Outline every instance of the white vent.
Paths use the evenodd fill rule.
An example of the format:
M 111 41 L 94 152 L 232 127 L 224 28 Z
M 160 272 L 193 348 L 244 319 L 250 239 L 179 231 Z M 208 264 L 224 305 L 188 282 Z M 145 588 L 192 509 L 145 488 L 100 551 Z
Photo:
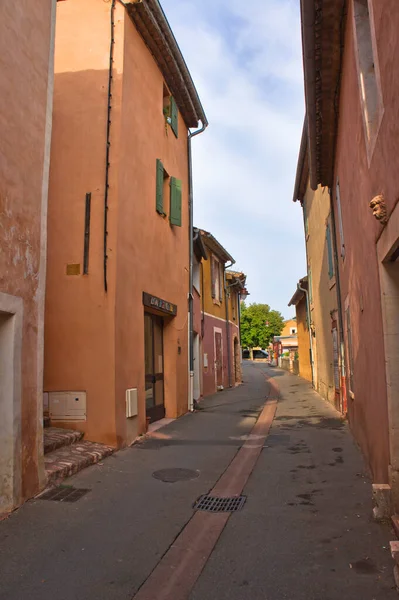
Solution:
M 86 421 L 86 392 L 81 392 L 70 391 L 66 392 L 51 392 L 48 394 L 49 400 L 49 410 L 51 421 Z
M 126 390 L 126 418 L 130 418 L 138 415 L 138 399 L 137 388 L 134 388 Z

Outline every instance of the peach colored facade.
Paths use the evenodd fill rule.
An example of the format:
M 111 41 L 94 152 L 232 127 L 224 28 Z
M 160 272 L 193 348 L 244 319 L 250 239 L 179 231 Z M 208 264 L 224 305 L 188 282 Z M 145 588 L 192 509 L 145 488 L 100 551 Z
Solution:
M 174 134 L 163 113 L 166 83 L 162 72 L 137 29 L 132 15 L 119 3 L 106 3 L 95 0 L 70 0 L 58 6 L 55 63 L 54 115 L 49 198 L 49 225 L 45 347 L 45 391 L 82 391 L 86 393 L 86 421 L 58 422 L 58 426 L 76 427 L 84 432 L 86 439 L 121 447 L 132 442 L 146 427 L 145 352 L 145 313 L 158 315 L 162 320 L 163 340 L 156 359 L 163 371 L 165 417 L 176 418 L 188 409 L 188 336 L 189 242 L 187 126 L 178 107 L 178 138 Z M 105 210 L 108 87 L 110 52 L 110 21 L 112 13 L 114 26 L 112 97 L 110 101 L 108 206 Z M 166 174 L 181 182 L 181 226 L 171 224 Z M 87 274 L 83 274 L 86 193 L 91 195 L 91 211 Z M 163 215 L 156 211 L 157 160 L 163 163 L 165 178 Z M 176 314 L 172 315 L 154 306 L 144 306 L 143 292 L 174 305 Z M 127 418 L 125 396 L 128 389 L 137 390 L 137 416 Z M 138 8 L 146 9 L 150 1 Z
M 0 4 L 0 62 L 1 66 L 0 89 L 0 136 L 1 140 L 0 159 L 0 414 L 0 514 L 10 510 L 39 491 L 44 482 L 42 401 L 43 351 L 43 327 L 48 176 L 51 129 L 54 36 L 55 24 L 55 0 L 22 0 L 16 3 L 11 0 L 3 0 Z

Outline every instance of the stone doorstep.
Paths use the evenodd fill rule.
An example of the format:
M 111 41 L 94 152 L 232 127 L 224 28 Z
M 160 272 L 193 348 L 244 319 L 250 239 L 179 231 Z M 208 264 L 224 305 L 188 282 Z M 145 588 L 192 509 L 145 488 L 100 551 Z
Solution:
M 83 433 L 79 431 L 53 427 L 46 427 L 43 432 L 44 444 L 44 454 L 47 454 L 59 448 L 73 444 L 80 441 L 83 437 Z
M 104 458 L 111 455 L 114 451 L 114 449 L 103 444 L 86 441 L 80 441 L 70 445 L 59 448 L 45 455 L 44 459 L 47 478 L 47 485 L 51 483 L 55 483 L 70 476 L 91 465 L 97 463 Z

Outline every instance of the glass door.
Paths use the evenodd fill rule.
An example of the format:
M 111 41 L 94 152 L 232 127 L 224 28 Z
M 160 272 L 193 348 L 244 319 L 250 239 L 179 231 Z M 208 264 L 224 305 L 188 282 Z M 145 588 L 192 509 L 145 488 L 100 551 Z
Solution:
M 163 352 L 163 321 L 160 317 L 150 314 L 145 313 L 144 317 L 145 321 L 145 384 L 146 406 L 146 415 L 150 418 L 150 422 L 157 421 L 165 416 L 164 398 L 164 375 Z

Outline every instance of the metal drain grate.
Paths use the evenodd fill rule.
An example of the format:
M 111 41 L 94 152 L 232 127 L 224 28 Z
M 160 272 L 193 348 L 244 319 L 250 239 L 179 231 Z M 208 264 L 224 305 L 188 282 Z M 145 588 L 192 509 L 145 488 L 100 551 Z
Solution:
M 234 512 L 242 509 L 243 505 L 245 504 L 246 498 L 245 496 L 231 497 L 215 497 L 207 495 L 202 495 L 197 501 L 194 506 L 194 510 L 199 510 L 211 512 Z
M 90 491 L 90 489 L 78 489 L 71 486 L 60 486 L 50 490 L 41 495 L 39 499 L 43 500 L 47 500 L 61 502 L 67 502 L 72 503 L 78 500 Z

